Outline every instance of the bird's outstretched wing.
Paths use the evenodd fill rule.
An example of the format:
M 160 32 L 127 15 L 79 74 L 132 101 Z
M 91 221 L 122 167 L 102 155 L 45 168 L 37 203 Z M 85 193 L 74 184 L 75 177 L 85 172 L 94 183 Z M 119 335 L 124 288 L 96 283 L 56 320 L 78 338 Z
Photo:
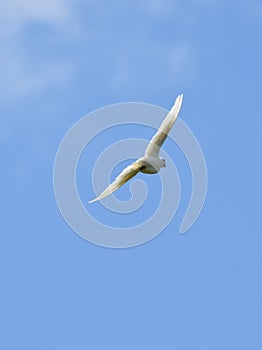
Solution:
M 141 166 L 141 161 L 137 161 L 125 168 L 115 180 L 115 181 L 108 186 L 98 197 L 88 202 L 92 203 L 100 200 L 106 197 L 115 191 L 119 188 L 138 173 Z
M 181 107 L 183 98 L 182 94 L 177 97 L 177 98 L 174 105 L 171 109 L 167 116 L 165 118 L 157 132 L 150 141 L 149 145 L 147 147 L 145 152 L 145 156 L 150 157 L 158 157 L 160 148 L 166 139 L 168 134 L 172 127 L 177 117 Z

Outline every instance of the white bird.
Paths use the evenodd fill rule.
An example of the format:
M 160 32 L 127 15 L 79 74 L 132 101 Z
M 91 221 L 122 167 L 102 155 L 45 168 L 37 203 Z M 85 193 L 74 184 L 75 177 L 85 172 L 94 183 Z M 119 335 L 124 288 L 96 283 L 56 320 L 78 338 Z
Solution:
M 150 141 L 145 151 L 145 155 L 124 169 L 120 174 L 98 197 L 88 202 L 91 203 L 98 201 L 110 195 L 138 173 L 139 172 L 149 174 L 153 174 L 158 173 L 161 168 L 166 166 L 165 159 L 159 157 L 159 153 L 160 149 L 167 137 L 177 117 L 181 107 L 182 103 L 183 96 L 181 93 L 177 98 L 172 108 L 163 121 L 160 127 L 157 132 Z

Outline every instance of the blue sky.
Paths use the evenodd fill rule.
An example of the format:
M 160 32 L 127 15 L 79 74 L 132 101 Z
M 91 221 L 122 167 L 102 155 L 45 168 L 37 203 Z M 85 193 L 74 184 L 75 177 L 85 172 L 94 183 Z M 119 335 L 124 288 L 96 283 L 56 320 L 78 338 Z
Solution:
M 4 349 L 162 349 L 261 349 L 262 298 L 261 215 L 261 55 L 262 6 L 259 0 L 241 1 L 194 0 L 182 1 L 112 1 L 14 0 L 1 3 L 0 25 L 1 29 L 1 123 L 0 127 L 2 170 L 1 235 L 0 255 L 1 277 L 0 347 Z M 209 186 L 205 206 L 197 222 L 187 234 L 179 235 L 178 230 L 190 192 L 190 175 L 183 157 L 176 152 L 183 193 L 177 215 L 165 231 L 152 241 L 136 248 L 117 250 L 98 247 L 81 239 L 66 225 L 56 205 L 52 182 L 53 163 L 58 145 L 68 129 L 85 114 L 108 104 L 127 101 L 145 102 L 169 108 L 180 91 L 185 97 L 180 117 L 188 124 L 202 146 L 208 166 Z M 134 128 L 123 132 L 138 138 L 144 131 Z M 168 141 L 164 149 L 170 152 L 178 148 Z M 104 143 L 110 143 L 111 136 L 106 133 Z M 128 189 L 123 189 L 121 196 L 128 196 Z

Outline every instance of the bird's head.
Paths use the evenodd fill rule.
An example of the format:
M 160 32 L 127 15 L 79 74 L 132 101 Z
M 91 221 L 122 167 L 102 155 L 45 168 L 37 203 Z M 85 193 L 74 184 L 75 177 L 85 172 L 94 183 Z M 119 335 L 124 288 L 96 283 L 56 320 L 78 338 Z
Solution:
M 162 167 L 166 167 L 166 164 L 165 159 L 161 158 L 160 158 L 162 162 Z

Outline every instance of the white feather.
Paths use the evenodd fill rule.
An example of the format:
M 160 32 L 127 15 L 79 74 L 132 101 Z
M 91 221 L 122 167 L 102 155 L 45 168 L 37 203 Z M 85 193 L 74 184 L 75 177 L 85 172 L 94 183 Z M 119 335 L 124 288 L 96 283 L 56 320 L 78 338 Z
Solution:
M 108 186 L 98 197 L 88 202 L 92 203 L 100 200 L 106 197 L 115 191 L 119 188 L 125 183 L 133 177 L 139 172 L 139 167 L 142 165 L 137 161 L 125 168 L 115 180 L 115 181 Z
M 182 104 L 183 96 L 182 94 L 177 97 L 177 98 L 174 105 L 171 109 L 170 111 L 165 118 L 157 132 L 150 141 L 148 146 L 147 147 L 145 152 L 145 156 L 150 157 L 158 157 L 160 149 L 167 137 L 169 132 L 171 129 L 179 113 Z

